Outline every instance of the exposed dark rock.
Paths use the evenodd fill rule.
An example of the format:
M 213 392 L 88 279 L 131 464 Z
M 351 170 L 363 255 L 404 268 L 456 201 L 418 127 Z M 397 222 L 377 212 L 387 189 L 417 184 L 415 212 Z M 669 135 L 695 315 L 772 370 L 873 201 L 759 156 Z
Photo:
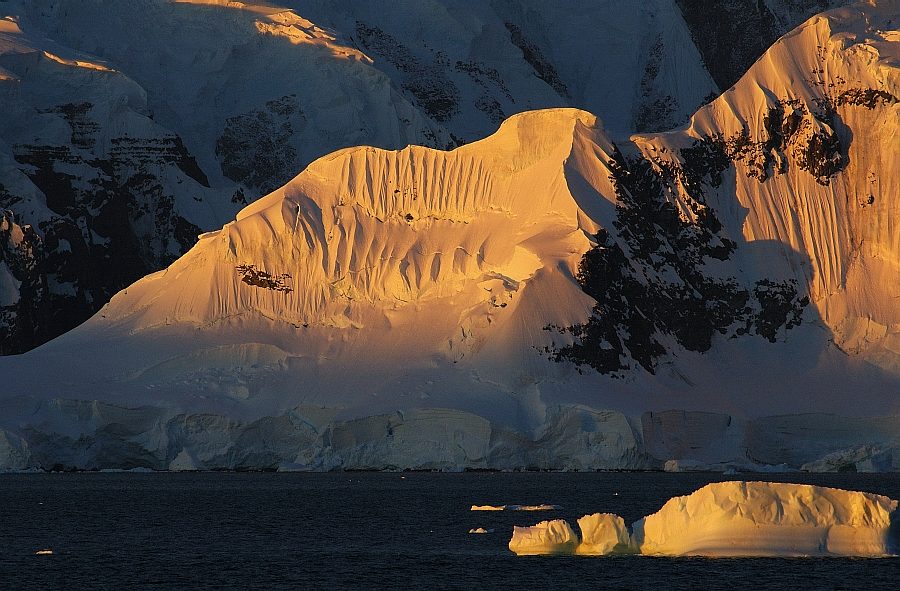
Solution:
M 476 83 L 487 91 L 494 87 L 500 90 L 509 101 L 516 102 L 505 83 L 499 71 L 484 64 L 469 60 L 465 62 L 461 61 L 457 61 L 455 65 L 455 70 L 467 73 Z
M 444 73 L 447 66 L 435 60 L 427 61 L 420 60 L 417 56 L 398 40 L 377 26 L 369 26 L 357 21 L 356 34 L 359 41 L 369 52 L 381 56 L 403 75 L 402 88 L 407 91 L 432 119 L 441 123 L 450 119 L 459 111 L 459 89 Z
M 24 352 L 70 329 L 87 319 L 117 292 L 143 276 L 167 265 L 193 245 L 200 230 L 175 212 L 175 196 L 163 185 L 162 175 L 174 170 L 198 183 L 194 187 L 208 186 L 207 179 L 178 136 L 135 137 L 125 136 L 111 139 L 108 152 L 98 154 L 94 137 L 100 125 L 91 119 L 92 106 L 88 103 L 59 105 L 43 111 L 61 117 L 72 127 L 71 143 L 64 145 L 13 145 L 13 154 L 21 169 L 44 195 L 51 216 L 33 229 L 26 220 L 16 221 L 25 237 L 15 248 L 6 246 L 4 256 L 20 284 L 21 298 L 14 308 L 3 310 L 0 322 L 0 354 Z M 4 188 L 0 193 L 4 207 L 14 206 L 23 200 Z
M 887 105 L 894 104 L 900 101 L 897 97 L 886 91 L 875 89 L 871 89 L 853 88 L 842 92 L 835 100 L 836 105 L 845 105 L 862 106 L 868 109 L 873 109 L 879 105 Z
M 504 26 L 509 30 L 511 42 L 522 51 L 523 58 L 532 67 L 536 76 L 545 82 L 562 98 L 572 99 L 567 87 L 558 74 L 552 63 L 544 56 L 539 47 L 528 40 L 518 26 L 507 21 Z
M 186 175 L 204 187 L 210 187 L 208 179 L 193 156 L 189 152 L 180 137 L 172 134 L 161 138 L 139 138 L 123 137 L 113 139 L 110 156 L 114 163 L 125 164 L 137 160 L 145 167 L 151 164 L 163 166 L 168 165 L 174 165 Z
M 93 107 L 92 103 L 85 102 L 80 103 L 71 103 L 57 106 L 43 110 L 38 111 L 42 113 L 53 113 L 61 115 L 70 126 L 72 131 L 71 138 L 72 145 L 78 148 L 89 149 L 93 148 L 95 143 L 95 134 L 100 130 L 100 126 L 87 115 Z
M 851 0 L 781 0 L 782 15 L 773 14 L 765 2 L 758 0 L 676 0 L 707 69 L 719 88 L 723 91 L 731 87 L 778 38 L 815 14 L 836 6 L 848 4 Z
M 285 282 L 291 279 L 291 275 L 286 273 L 276 275 L 257 269 L 255 265 L 242 264 L 235 267 L 237 271 L 241 276 L 241 281 L 248 285 L 286 293 L 293 291 L 293 288 Z
M 637 156 L 627 157 L 617 152 L 608 163 L 617 196 L 615 228 L 619 238 L 602 229 L 596 236 L 596 245 L 583 256 L 576 278 L 586 293 L 596 300 L 591 318 L 586 323 L 560 329 L 575 336 L 575 343 L 549 351 L 556 360 L 589 365 L 601 373 L 612 374 L 632 368 L 632 361 L 654 374 L 658 359 L 668 352 L 663 344 L 673 339 L 687 351 L 707 352 L 716 334 L 727 336 L 758 334 L 773 342 L 781 328 L 787 330 L 799 324 L 808 298 L 798 298 L 795 282 L 760 279 L 750 288 L 742 287 L 736 279 L 711 275 L 705 266 L 710 259 L 729 260 L 737 245 L 722 234 L 722 226 L 705 200 L 703 185 L 719 186 L 722 173 L 731 163 L 724 140 L 711 138 L 682 151 L 683 165 L 662 164 Z M 670 201 L 679 183 L 687 210 L 680 210 Z
M 0 210 L 0 261 L 19 284 L 17 301 L 0 306 L 0 355 L 22 353 L 30 348 L 31 343 L 44 341 L 55 336 L 47 322 L 48 312 L 50 306 L 45 276 L 41 274 L 44 256 L 44 246 L 40 237 L 30 225 L 18 226 L 12 212 Z
M 740 162 L 747 167 L 747 176 L 763 182 L 772 176 L 786 173 L 791 163 L 812 175 L 819 184 L 828 185 L 830 177 L 844 169 L 847 163 L 846 150 L 834 129 L 835 115 L 828 107 L 815 114 L 799 102 L 787 100 L 774 104 L 763 118 L 763 128 L 767 137 L 759 139 L 752 138 L 748 128 L 727 138 L 720 135 L 706 137 L 696 141 L 692 147 L 681 151 L 686 160 L 683 171 L 689 184 L 697 191 L 702 192 L 702 184 L 707 183 L 716 188 L 721 181 L 721 173 L 731 162 Z
M 658 76 L 665 48 L 661 35 L 656 40 L 650 49 L 640 84 L 641 99 L 638 103 L 638 110 L 634 117 L 634 124 L 637 132 L 650 132 L 668 130 L 683 122 L 674 116 L 678 106 L 677 101 L 670 95 L 660 95 L 656 88 L 655 83 Z
M 506 117 L 501 105 L 497 100 L 490 96 L 486 95 L 482 95 L 474 102 L 477 109 L 485 113 L 490 119 L 492 121 L 497 124 L 501 123 Z
M 805 296 L 798 299 L 796 289 L 793 284 L 779 283 L 764 279 L 757 282 L 753 290 L 753 295 L 760 305 L 760 310 L 753 320 L 756 333 L 766 338 L 771 342 L 775 342 L 777 333 L 782 327 L 789 329 L 800 324 L 803 308 L 809 304 L 809 298 Z
M 266 194 L 280 187 L 300 171 L 296 151 L 291 143 L 292 137 L 306 124 L 306 118 L 295 95 L 289 95 L 266 103 L 264 107 L 227 119 L 223 132 L 216 142 L 216 155 L 220 159 L 222 173 L 227 177 L 261 194 Z

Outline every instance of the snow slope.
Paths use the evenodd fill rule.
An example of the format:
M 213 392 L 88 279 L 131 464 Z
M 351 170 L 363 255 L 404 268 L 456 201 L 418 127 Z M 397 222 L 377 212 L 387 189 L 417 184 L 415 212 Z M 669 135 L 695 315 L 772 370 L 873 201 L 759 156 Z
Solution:
M 244 205 L 284 184 L 310 162 L 337 149 L 363 144 L 393 149 L 412 144 L 445 148 L 486 136 L 511 114 L 538 108 L 572 106 L 596 113 L 616 132 L 663 130 L 682 123 L 716 92 L 741 75 L 771 41 L 827 2 L 770 1 L 756 9 L 734 0 L 725 6 L 728 17 L 684 2 L 545 2 L 526 0 L 462 3 L 450 0 L 371 2 L 293 0 L 277 3 L 199 0 L 9 0 L 0 3 L 3 22 L 0 62 L 0 109 L 12 114 L 0 128 L 0 209 L 13 211 L 16 225 L 33 228 L 36 238 L 28 265 L 19 265 L 0 277 L 8 297 L 0 317 L 0 355 L 25 351 L 77 325 L 135 279 L 163 267 L 190 248 L 199 232 L 218 228 Z M 35 295 L 8 300 L 23 281 Z M 711 53 L 722 58 L 711 61 L 712 78 L 701 57 Z
M 552 109 L 511 116 L 494 135 L 448 152 L 415 146 L 396 151 L 368 147 L 348 148 L 318 159 L 286 185 L 248 206 L 220 231 L 206 233 L 184 258 L 121 291 L 88 323 L 29 354 L 0 361 L 9 386 L 1 397 L 3 427 L 29 464 L 46 466 L 267 467 L 298 469 L 414 467 L 456 469 L 464 467 L 647 468 L 687 459 L 695 465 L 897 469 L 898 416 L 894 281 L 898 237 L 890 220 L 898 187 L 898 37 L 895 2 L 843 9 L 815 17 L 782 39 L 730 90 L 695 114 L 683 130 L 623 137 L 607 131 L 595 115 L 575 109 Z

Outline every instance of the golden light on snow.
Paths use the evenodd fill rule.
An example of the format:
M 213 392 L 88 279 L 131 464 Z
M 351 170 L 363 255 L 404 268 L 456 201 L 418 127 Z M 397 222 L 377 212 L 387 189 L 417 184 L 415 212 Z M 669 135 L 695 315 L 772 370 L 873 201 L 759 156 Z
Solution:
M 357 59 L 371 65 L 373 60 L 357 49 L 340 44 L 335 36 L 289 9 L 281 8 L 257 2 L 251 4 L 232 0 L 175 0 L 175 3 L 201 5 L 209 5 L 240 10 L 256 14 L 261 18 L 254 23 L 258 33 L 284 38 L 294 45 L 313 45 L 329 51 L 333 57 L 344 59 Z

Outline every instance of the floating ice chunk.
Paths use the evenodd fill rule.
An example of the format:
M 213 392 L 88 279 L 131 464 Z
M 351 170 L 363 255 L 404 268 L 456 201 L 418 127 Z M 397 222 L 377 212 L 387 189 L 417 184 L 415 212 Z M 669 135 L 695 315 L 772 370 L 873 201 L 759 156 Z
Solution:
M 509 505 L 508 508 L 509 510 L 522 511 L 548 511 L 557 510 L 561 507 L 557 505 L 547 504 L 541 504 L 539 505 Z
M 623 519 L 617 515 L 606 513 L 595 513 L 591 515 L 586 515 L 577 520 L 581 533 L 581 541 L 576 550 L 576 554 L 591 555 L 605 555 L 613 553 L 626 553 L 631 551 L 630 545 L 630 536 Z
M 560 506 L 551 504 L 525 505 L 512 504 L 508 505 L 472 505 L 470 509 L 472 511 L 547 511 L 556 510 L 560 509 Z
M 34 555 L 53 555 L 54 553 L 52 549 L 43 549 L 39 550 L 37 550 Z
M 531 527 L 524 527 L 514 526 L 513 534 L 508 546 L 510 550 L 519 555 L 573 554 L 578 543 L 578 538 L 566 520 L 559 519 L 550 521 L 543 521 Z
M 582 535 L 582 543 L 576 547 L 577 539 L 569 524 L 563 520 L 544 521 L 532 527 L 515 527 L 508 547 L 517 554 L 563 554 L 570 553 L 598 555 L 633 552 L 647 555 L 678 556 L 692 555 L 729 557 L 748 556 L 829 556 L 877 557 L 897 554 L 900 550 L 900 514 L 897 501 L 881 495 L 800 484 L 757 482 L 723 482 L 708 485 L 689 495 L 670 499 L 661 510 L 634 523 L 630 535 L 620 516 L 599 513 L 582 517 L 578 522 Z
M 469 534 L 486 534 L 493 533 L 495 529 L 486 529 L 482 527 L 477 527 L 479 528 L 473 528 L 468 531 Z
M 897 501 L 879 495 L 806 485 L 762 482 L 723 482 L 708 485 L 689 495 L 671 499 L 656 513 L 640 520 L 632 526 L 632 543 L 642 554 L 661 555 L 746 556 L 885 556 L 897 551 L 896 529 L 900 518 Z M 891 531 L 892 518 L 895 530 Z

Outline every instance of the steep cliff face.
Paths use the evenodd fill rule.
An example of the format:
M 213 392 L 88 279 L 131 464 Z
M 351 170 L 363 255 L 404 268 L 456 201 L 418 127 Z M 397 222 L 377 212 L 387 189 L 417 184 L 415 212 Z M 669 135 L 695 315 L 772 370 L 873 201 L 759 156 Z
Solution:
M 575 329 L 582 343 L 561 350 L 561 357 L 579 359 L 597 366 L 621 367 L 622 341 L 631 339 L 630 351 L 640 350 L 640 364 L 648 369 L 654 356 L 664 353 L 663 337 L 672 337 L 688 350 L 707 351 L 711 335 L 737 336 L 754 332 L 773 342 L 811 312 L 821 316 L 835 344 L 843 350 L 863 353 L 884 369 L 895 371 L 892 328 L 896 321 L 893 281 L 896 269 L 897 238 L 889 223 L 898 180 L 890 170 L 897 157 L 898 92 L 897 51 L 891 7 L 871 10 L 869 22 L 849 8 L 811 19 L 769 50 L 732 89 L 696 113 L 686 131 L 634 137 L 634 147 L 609 159 L 616 196 L 618 241 L 604 234 L 582 263 L 578 279 L 598 302 L 593 319 Z M 702 268 L 731 261 L 733 276 L 711 280 Z M 578 349 L 586 342 L 594 343 L 593 352 Z M 768 277 L 752 279 L 764 268 Z
M 19 256 L 8 250 L 7 261 L 18 261 L 13 275 L 28 287 L 6 305 L 1 327 L 0 349 L 5 353 L 23 352 L 81 323 L 116 292 L 139 277 L 172 261 L 193 244 L 202 216 L 195 215 L 210 192 L 208 180 L 179 137 L 152 121 L 143 90 L 127 77 L 101 63 L 91 62 L 23 32 L 15 20 L 0 20 L 0 103 L 6 115 L 0 125 L 0 166 L 2 170 L 0 204 L 8 224 L 20 226 L 27 240 L 16 245 Z
M 776 40 L 805 20 L 820 12 L 850 4 L 853 0 L 723 0 L 716 2 L 706 2 L 702 0 L 675 0 L 691 33 L 692 38 L 702 57 L 704 65 L 721 91 L 730 88 Z
M 85 325 L 25 356 L 0 360 L 12 385 L 1 398 L 10 457 L 31 453 L 32 463 L 90 466 L 130 462 L 153 467 L 541 467 L 611 468 L 705 465 L 757 467 L 781 463 L 818 468 L 896 469 L 895 417 L 899 375 L 894 343 L 898 235 L 890 220 L 900 182 L 895 169 L 900 121 L 900 40 L 893 5 L 841 9 L 812 19 L 782 39 L 730 90 L 697 112 L 684 128 L 660 134 L 616 135 L 589 112 L 555 108 L 509 117 L 496 134 L 453 150 L 349 148 L 318 159 L 289 183 L 247 207 L 219 231 L 206 233 L 184 257 L 126 288 Z M 702 414 L 659 414 L 671 408 L 704 409 Z M 795 455 L 784 456 L 785 438 L 799 441 Z

